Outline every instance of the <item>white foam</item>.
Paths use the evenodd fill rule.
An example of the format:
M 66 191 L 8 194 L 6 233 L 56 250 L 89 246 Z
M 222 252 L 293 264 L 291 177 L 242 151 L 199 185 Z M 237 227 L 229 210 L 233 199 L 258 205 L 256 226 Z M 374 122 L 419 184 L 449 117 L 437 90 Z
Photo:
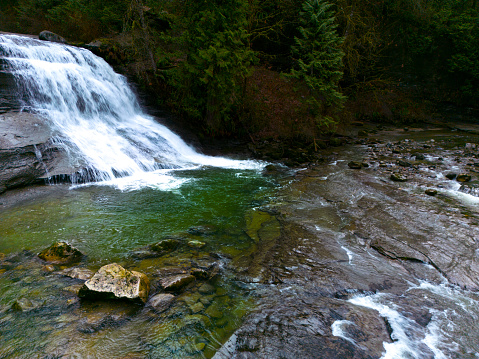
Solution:
M 355 345 L 357 345 L 355 341 L 347 335 L 347 331 L 346 333 L 342 328 L 345 326 L 352 325 L 356 325 L 352 322 L 347 320 L 336 320 L 331 326 L 333 336 L 336 336 L 348 341 Z
M 346 247 L 345 246 L 341 246 L 341 248 L 345 251 L 347 255 L 349 260 L 349 264 L 352 265 L 353 265 L 352 262 L 353 255 L 354 253 Z

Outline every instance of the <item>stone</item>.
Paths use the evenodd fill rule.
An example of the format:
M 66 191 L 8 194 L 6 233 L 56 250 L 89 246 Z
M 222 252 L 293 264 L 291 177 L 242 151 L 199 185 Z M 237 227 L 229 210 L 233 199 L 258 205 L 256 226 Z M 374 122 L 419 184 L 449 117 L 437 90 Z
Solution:
M 428 188 L 428 189 L 425 190 L 425 194 L 430 196 L 434 196 L 437 195 L 437 190 Z
M 412 156 L 415 157 L 416 160 L 419 161 L 425 160 L 425 158 L 424 154 L 420 153 L 413 153 Z
M 204 294 L 211 294 L 215 292 L 215 287 L 208 283 L 205 283 L 198 289 L 199 293 Z
M 194 268 L 192 269 L 191 269 L 190 273 L 198 279 L 204 279 L 202 280 L 209 279 L 210 275 L 209 275 L 208 271 L 205 270 L 200 268 Z
M 178 274 L 180 275 L 176 275 L 161 279 L 160 282 L 161 287 L 166 291 L 176 292 L 181 290 L 182 289 L 190 283 L 195 280 L 194 276 L 190 274 Z
M 170 252 L 174 250 L 178 247 L 179 243 L 180 242 L 176 239 L 172 238 L 167 238 L 149 246 L 149 249 L 155 252 L 162 253 Z
M 38 254 L 38 257 L 48 262 L 56 264 L 69 264 L 78 262 L 82 259 L 84 255 L 77 249 L 65 242 L 58 242 L 49 247 Z
M 407 177 L 399 173 L 392 173 L 390 177 L 391 180 L 397 182 L 405 182 L 407 181 Z
M 79 294 L 79 292 L 83 285 L 81 284 L 75 284 L 70 286 L 69 286 L 62 289 L 64 291 L 77 295 Z
M 361 169 L 362 167 L 362 163 L 357 161 L 351 161 L 348 163 L 348 167 L 352 169 Z
M 467 182 L 471 181 L 471 176 L 467 174 L 459 174 L 458 176 L 457 174 L 456 181 L 461 182 Z
M 402 160 L 398 160 L 397 163 L 399 166 L 404 167 L 412 167 L 412 164 L 406 161 Z
M 11 307 L 12 310 L 17 311 L 24 312 L 28 312 L 39 308 L 44 304 L 41 302 L 37 301 L 33 301 L 27 298 L 21 298 L 16 300 L 15 300 Z
M 206 244 L 207 243 L 196 240 L 191 240 L 187 243 L 189 247 L 197 249 L 200 249 L 206 246 Z
M 93 277 L 86 282 L 79 291 L 79 297 L 87 299 L 125 299 L 136 302 L 147 302 L 150 287 L 148 277 L 144 274 L 139 272 L 127 270 L 118 264 L 112 263 L 102 267 L 95 273 Z
M 199 292 L 195 292 L 193 293 L 189 293 L 181 298 L 188 306 L 190 306 L 194 304 L 201 298 L 201 294 L 197 293 Z
M 152 308 L 156 311 L 160 313 L 166 310 L 170 307 L 172 303 L 175 299 L 175 295 L 165 293 L 161 293 L 154 296 L 148 301 L 147 305 Z
M 86 281 L 93 277 L 94 273 L 94 272 L 86 268 L 83 268 L 76 267 L 67 269 L 64 270 L 59 272 L 59 274 L 69 277 L 73 279 L 77 279 Z
M 450 180 L 454 180 L 457 176 L 457 174 L 455 173 L 449 173 L 445 175 L 446 178 Z
M 198 343 L 195 346 L 196 350 L 199 351 L 203 351 L 206 346 L 206 344 L 202 342 Z
M 41 40 L 58 43 L 65 44 L 68 42 L 62 37 L 52 32 L 45 30 L 41 32 L 40 31 L 39 38 Z
M 41 268 L 46 272 L 53 272 L 55 271 L 55 267 L 52 265 L 46 265 Z
M 204 310 L 204 306 L 203 303 L 199 302 L 197 302 L 190 306 L 191 311 L 195 314 L 200 312 L 200 311 Z
M 218 308 L 216 305 L 212 304 L 206 309 L 205 313 L 208 317 L 216 319 L 222 318 L 224 315 L 222 311 L 218 309 Z
M 215 234 L 217 230 L 213 225 L 202 225 L 198 226 L 194 226 L 189 228 L 187 232 L 190 234 L 200 236 L 207 236 Z

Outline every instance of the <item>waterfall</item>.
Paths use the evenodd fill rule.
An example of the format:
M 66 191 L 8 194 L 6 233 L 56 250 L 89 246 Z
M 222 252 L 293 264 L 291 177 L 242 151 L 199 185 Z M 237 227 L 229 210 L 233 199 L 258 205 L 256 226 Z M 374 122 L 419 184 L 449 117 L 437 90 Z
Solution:
M 135 95 L 130 88 L 124 76 L 118 74 L 103 60 L 85 49 L 13 35 L 0 35 L 0 62 L 5 70 L 14 75 L 17 86 L 18 96 L 26 110 L 40 114 L 48 123 L 55 135 L 54 141 L 68 152 L 72 167 L 83 168 L 83 172 L 91 181 L 111 181 L 117 178 L 132 176 L 137 177 L 148 177 L 153 172 L 204 166 L 245 169 L 258 169 L 262 165 L 254 161 L 237 161 L 225 158 L 206 156 L 198 153 L 184 142 L 180 137 L 142 111 Z

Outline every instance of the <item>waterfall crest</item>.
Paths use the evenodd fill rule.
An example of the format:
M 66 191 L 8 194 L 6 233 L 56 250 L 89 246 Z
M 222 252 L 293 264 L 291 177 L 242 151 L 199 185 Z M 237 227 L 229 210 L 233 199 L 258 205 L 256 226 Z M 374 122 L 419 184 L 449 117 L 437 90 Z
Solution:
M 103 60 L 85 49 L 13 35 L 0 35 L 0 62 L 5 70 L 14 75 L 20 100 L 26 110 L 38 113 L 47 120 L 55 135 L 57 145 L 64 147 L 69 154 L 72 166 L 83 168 L 90 181 L 108 181 L 127 176 L 148 177 L 152 172 L 206 166 L 246 169 L 257 169 L 262 167 L 260 163 L 253 161 L 237 161 L 225 158 L 206 156 L 198 153 L 184 142 L 180 137 L 142 111 L 135 95 L 130 88 L 124 76 L 118 74 Z

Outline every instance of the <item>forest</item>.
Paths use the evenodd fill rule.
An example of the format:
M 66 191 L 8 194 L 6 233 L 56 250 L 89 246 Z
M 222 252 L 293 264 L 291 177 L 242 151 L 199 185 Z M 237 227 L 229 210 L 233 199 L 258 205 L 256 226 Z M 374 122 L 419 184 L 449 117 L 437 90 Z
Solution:
M 43 30 L 50 30 L 66 38 L 70 43 L 90 48 L 103 57 L 119 71 L 137 82 L 155 105 L 173 112 L 175 116 L 204 136 L 261 139 L 297 140 L 309 142 L 340 127 L 359 121 L 374 121 L 384 123 L 409 124 L 426 120 L 441 106 L 452 106 L 465 111 L 476 111 L 479 92 L 479 12 L 477 0 L 373 0 L 361 2 L 349 0 L 129 0 L 2 0 L 0 11 L 0 31 L 36 34 Z

